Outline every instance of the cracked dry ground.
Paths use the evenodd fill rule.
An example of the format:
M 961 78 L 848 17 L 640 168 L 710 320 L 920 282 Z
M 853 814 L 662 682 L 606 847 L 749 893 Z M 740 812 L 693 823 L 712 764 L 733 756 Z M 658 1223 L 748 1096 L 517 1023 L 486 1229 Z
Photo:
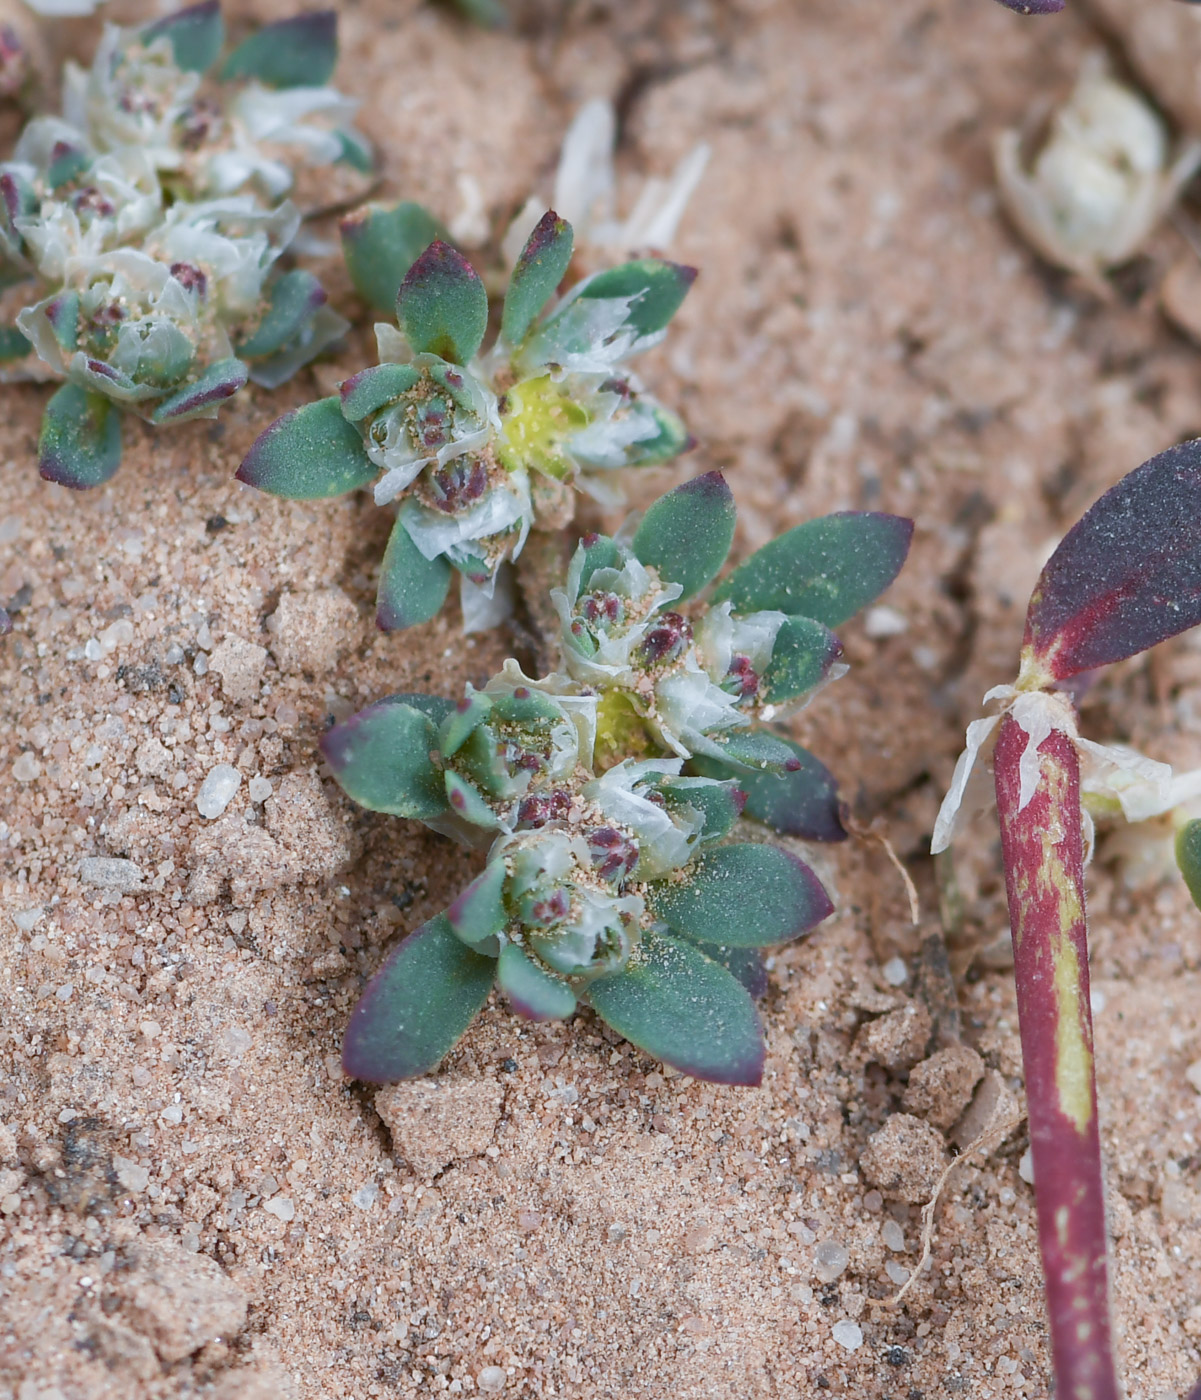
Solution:
M 1184 246 L 1166 229 L 1106 308 L 1037 267 L 998 217 L 987 155 L 992 132 L 1069 83 L 1093 37 L 1080 13 L 1028 25 L 983 0 L 550 5 L 513 36 L 487 35 L 407 0 L 344 3 L 341 85 L 365 97 L 363 124 L 383 153 L 385 189 L 454 215 L 469 176 L 496 227 L 549 177 L 565 121 L 587 95 L 615 95 L 623 111 L 622 177 L 664 172 L 700 138 L 714 151 L 675 252 L 704 271 L 648 378 L 688 419 L 701 445 L 679 470 L 638 483 L 644 501 L 681 476 L 722 467 L 739 501 L 742 551 L 811 514 L 876 506 L 918 518 L 913 560 L 887 600 L 907 628 L 886 639 L 847 629 L 851 672 L 796 721 L 796 735 L 837 767 L 861 819 L 886 829 L 919 885 L 924 922 L 911 928 L 897 877 L 870 841 L 819 853 L 841 913 L 773 963 L 764 1087 L 726 1091 L 665 1073 L 582 1014 L 570 1024 L 531 1028 L 491 1005 L 433 1082 L 379 1100 L 339 1075 L 339 1037 L 351 1003 L 388 942 L 442 907 L 474 861 L 411 825 L 354 811 L 321 774 L 314 745 L 328 719 L 395 689 L 458 690 L 496 667 L 505 638 L 461 639 L 454 614 L 400 637 L 376 633 L 369 608 L 388 521 L 363 498 L 290 506 L 238 488 L 231 473 L 262 424 L 365 362 L 366 339 L 279 393 L 244 396 L 217 426 L 130 432 L 126 463 L 111 486 L 76 498 L 37 481 L 32 456 L 44 389 L 3 388 L 0 599 L 16 602 L 16 630 L 0 653 L 0 839 L 4 937 L 0 945 L 0 1396 L 26 1400 L 503 1395 L 594 1397 L 1045 1397 L 1047 1362 L 1031 1190 L 1018 1174 L 1024 1129 L 953 1175 L 938 1211 L 930 1266 L 897 1309 L 888 1301 L 917 1258 L 919 1211 L 962 1067 L 1020 1091 L 1020 1062 L 994 838 L 982 823 L 961 848 L 962 920 L 951 942 L 960 1006 L 922 943 L 938 929 L 926 842 L 963 730 L 986 687 L 1012 677 L 1023 600 L 1049 545 L 1086 503 L 1142 458 L 1201 428 L 1201 355 L 1164 329 L 1150 291 Z M 1183 1074 L 1201 1055 L 1201 923 L 1175 885 L 1130 894 L 1104 859 L 1092 868 L 1099 1069 L 1122 1357 L 1132 1400 L 1178 1396 L 1201 1368 L 1201 1100 Z M 1201 645 L 1187 637 L 1108 678 L 1086 707 L 1086 730 L 1187 766 L 1201 761 Z M 245 777 L 224 817 L 205 823 L 194 804 L 203 775 L 224 761 Z M 963 1040 L 950 1064 L 908 1074 L 924 1053 Z M 364 319 L 332 263 L 334 303 Z M 264 0 L 240 8 L 265 20 L 289 8 Z M 868 1139 L 892 1117 L 891 1135 L 860 1165 Z M 899 955 L 910 975 L 893 986 L 880 970 Z

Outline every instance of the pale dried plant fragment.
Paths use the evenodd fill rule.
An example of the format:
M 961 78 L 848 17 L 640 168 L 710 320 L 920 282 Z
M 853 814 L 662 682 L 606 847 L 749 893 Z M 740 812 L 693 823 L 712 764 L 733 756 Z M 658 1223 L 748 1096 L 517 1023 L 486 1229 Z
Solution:
M 1103 54 L 1088 55 L 1068 102 L 1053 115 L 1047 138 L 1029 165 L 1023 160 L 1022 135 L 1014 129 L 998 133 L 994 143 L 995 166 L 1002 203 L 1016 228 L 1045 260 L 1082 277 L 1099 295 L 1111 295 L 1103 273 L 1133 257 L 1171 207 L 1201 162 L 1201 142 L 1186 141 L 1173 156 L 1165 126 L 1145 98 L 1110 76 Z

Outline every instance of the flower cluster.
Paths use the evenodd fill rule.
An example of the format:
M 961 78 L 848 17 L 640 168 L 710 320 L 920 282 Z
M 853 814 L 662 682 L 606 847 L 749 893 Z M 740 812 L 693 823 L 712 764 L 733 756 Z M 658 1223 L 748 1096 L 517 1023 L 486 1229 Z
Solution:
M 367 988 L 347 1032 L 346 1065 L 357 1078 L 384 1080 L 424 1073 L 456 1042 L 495 982 L 518 1013 L 535 1021 L 568 1016 L 582 999 L 630 1041 L 691 1074 L 723 1082 L 758 1083 L 764 1049 L 752 998 L 764 986 L 760 947 L 797 938 L 832 911 L 828 896 L 811 868 L 777 845 L 726 841 L 743 811 L 780 831 L 824 841 L 843 837 L 835 780 L 812 754 L 754 724 L 802 702 L 843 670 L 836 626 L 888 587 L 906 556 L 912 524 L 893 516 L 852 512 L 805 523 L 768 544 L 710 589 L 729 552 L 735 525 L 732 497 L 720 474 L 697 477 L 656 502 L 628 538 L 585 537 L 555 598 L 561 621 L 559 669 L 540 681 L 525 676 L 515 661 L 457 704 L 426 695 L 393 695 L 337 726 L 323 740 L 324 754 L 348 794 L 367 808 L 412 818 L 489 853 L 485 869 L 448 908 L 405 941 Z M 422 1015 L 407 1014 L 420 996 Z
M 120 409 L 160 425 L 210 415 L 250 378 L 270 386 L 280 383 L 345 329 L 315 278 L 301 270 L 281 271 L 278 260 L 295 238 L 301 215 L 287 198 L 299 166 L 368 162 L 366 148 L 347 127 L 356 104 L 326 85 L 338 57 L 334 12 L 308 13 L 259 29 L 218 63 L 226 41 L 218 0 L 206 0 L 138 30 L 107 26 L 90 70 L 67 64 L 61 116 L 36 117 L 25 126 L 11 160 L 0 167 L 0 275 L 6 283 L 30 280 L 36 291 L 2 341 L 12 360 L 34 353 L 50 373 L 68 381 L 49 403 L 40 446 L 42 474 L 69 487 L 93 486 L 108 478 L 120 462 Z
M 465 617 L 486 613 L 502 565 L 519 555 L 532 525 L 571 518 L 573 487 L 614 502 L 614 474 L 621 468 L 665 462 L 688 446 L 681 420 L 644 393 L 626 366 L 635 355 L 659 342 L 695 277 L 693 269 L 653 258 L 632 261 L 584 279 L 555 299 L 572 255 L 572 227 L 550 211 L 530 236 L 511 274 L 496 342 L 481 354 L 489 313 L 487 294 L 477 273 L 458 251 L 436 236 L 414 260 L 412 241 L 435 226 L 416 206 L 367 211 L 343 229 L 348 266 L 362 294 L 376 305 L 394 304 L 398 325 L 376 325 L 380 363 L 343 382 L 340 393 L 287 414 L 262 433 L 238 472 L 241 481 L 292 499 L 325 497 L 372 483 L 377 503 L 401 502 L 381 571 L 377 620 L 387 630 L 424 622 L 441 608 L 454 570 L 464 578 Z

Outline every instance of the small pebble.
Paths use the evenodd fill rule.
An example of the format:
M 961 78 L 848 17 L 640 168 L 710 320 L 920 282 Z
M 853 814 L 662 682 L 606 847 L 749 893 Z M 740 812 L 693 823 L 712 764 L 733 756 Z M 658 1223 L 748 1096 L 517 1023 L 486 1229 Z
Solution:
M 252 802 L 258 804 L 263 802 L 273 794 L 273 788 L 271 783 L 267 778 L 256 776 L 249 781 L 249 795 Z
M 206 776 L 196 800 L 197 809 L 202 817 L 210 820 L 220 816 L 226 809 L 236 792 L 241 781 L 241 775 L 237 769 L 228 764 L 218 764 Z
M 145 878 L 143 870 L 134 862 L 128 859 L 107 857 L 86 857 L 79 864 L 79 877 L 84 884 L 122 891 L 132 891 L 140 888 Z
M 1020 1178 L 1029 1184 L 1034 1184 L 1034 1174 L 1032 1153 L 1029 1147 L 1023 1154 L 1019 1161 L 1018 1170 Z
M 831 1335 L 834 1341 L 848 1351 L 855 1351 L 863 1344 L 863 1332 L 859 1325 L 849 1320 L 844 1319 L 834 1324 Z
M 295 1212 L 293 1201 L 289 1198 L 277 1196 L 263 1203 L 262 1209 L 285 1222 L 290 1221 L 294 1218 Z
M 905 963 L 900 957 L 894 956 L 883 965 L 882 972 L 884 978 L 891 986 L 898 987 L 904 984 L 908 977 L 908 970 Z
M 500 1366 L 486 1366 L 476 1376 L 476 1383 L 479 1389 L 486 1393 L 498 1393 L 504 1388 L 507 1378 L 506 1372 Z
M 902 1286 L 907 1282 L 910 1275 L 909 1269 L 897 1261 L 890 1259 L 885 1262 L 885 1271 L 892 1284 Z
M 815 1275 L 824 1283 L 831 1283 L 840 1277 L 846 1269 L 849 1262 L 849 1253 L 841 1243 L 831 1240 L 823 1240 L 817 1244 L 814 1251 Z
M 885 1221 L 881 1229 L 881 1238 L 888 1249 L 894 1252 L 903 1252 L 906 1248 L 903 1228 L 895 1221 L 890 1219 Z

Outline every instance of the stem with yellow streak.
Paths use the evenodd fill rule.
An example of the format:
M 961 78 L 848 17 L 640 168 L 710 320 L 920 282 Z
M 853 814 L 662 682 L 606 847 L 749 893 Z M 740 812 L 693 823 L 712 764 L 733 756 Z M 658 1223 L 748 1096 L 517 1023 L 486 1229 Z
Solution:
M 1058 1400 L 1119 1400 L 1108 1301 L 1105 1218 L 1090 1009 L 1079 761 L 1072 738 L 1056 729 L 1039 746 L 1039 785 L 1024 808 L 1020 808 L 1020 762 L 1028 736 L 1011 714 L 1003 719 L 995 750 L 995 779 L 1015 960 L 1015 976 L 1027 1094 L 1039 1232 Z

